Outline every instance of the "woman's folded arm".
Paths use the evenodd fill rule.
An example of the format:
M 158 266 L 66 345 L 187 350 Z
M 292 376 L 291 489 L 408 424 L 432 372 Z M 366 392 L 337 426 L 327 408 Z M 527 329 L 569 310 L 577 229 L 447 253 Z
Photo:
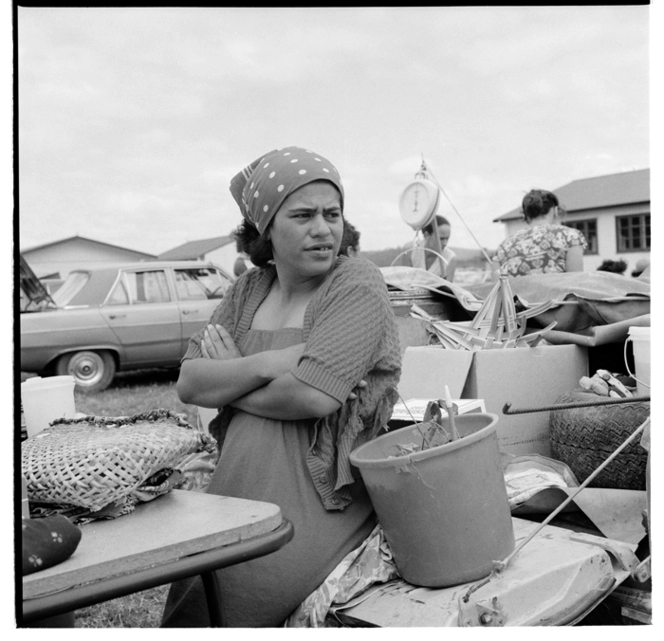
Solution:
M 341 406 L 341 402 L 329 395 L 298 379 L 289 372 L 273 380 L 267 384 L 231 402 L 232 406 L 245 412 L 276 420 L 297 420 L 311 418 L 320 418 L 333 413 Z
M 208 325 L 199 337 L 198 347 L 199 357 L 183 360 L 177 386 L 178 395 L 182 402 L 210 408 L 220 408 L 285 374 L 295 367 L 304 349 L 304 343 L 277 350 L 270 350 L 243 357 L 227 330 L 222 325 Z
M 249 356 L 225 360 L 205 358 L 186 359 L 182 364 L 177 385 L 178 396 L 182 402 L 210 408 L 219 408 L 250 392 L 267 384 L 277 376 L 274 352 L 263 352 Z

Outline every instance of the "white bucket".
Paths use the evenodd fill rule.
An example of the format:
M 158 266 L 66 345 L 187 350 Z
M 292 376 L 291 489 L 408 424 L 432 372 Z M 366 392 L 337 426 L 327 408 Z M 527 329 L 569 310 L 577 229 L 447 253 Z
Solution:
M 51 422 L 57 418 L 74 418 L 76 413 L 74 393 L 75 381 L 73 376 L 67 375 L 41 378 L 37 377 L 28 379 L 21 384 L 21 396 L 28 437 L 32 437 L 48 427 Z
M 635 327 L 629 327 L 628 336 L 628 340 L 632 340 L 635 368 L 634 377 L 637 382 L 637 392 L 638 396 L 650 396 L 650 390 L 651 366 L 650 343 L 650 327 Z

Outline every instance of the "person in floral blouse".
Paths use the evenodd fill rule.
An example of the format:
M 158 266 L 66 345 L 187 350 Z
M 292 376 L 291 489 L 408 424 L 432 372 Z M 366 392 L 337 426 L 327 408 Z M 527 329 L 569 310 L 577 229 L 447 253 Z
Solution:
M 583 271 L 583 251 L 588 245 L 581 231 L 563 225 L 558 222 L 564 213 L 555 194 L 545 190 L 533 189 L 522 200 L 522 210 L 528 227 L 520 230 L 502 242 L 498 247 L 494 260 L 495 266 L 501 276 L 515 277 L 533 274 L 579 271 Z

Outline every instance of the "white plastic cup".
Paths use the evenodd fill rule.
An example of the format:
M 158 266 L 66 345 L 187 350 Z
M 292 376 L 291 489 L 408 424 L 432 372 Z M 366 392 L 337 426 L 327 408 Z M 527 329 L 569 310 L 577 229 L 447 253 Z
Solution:
M 637 392 L 638 396 L 650 396 L 651 365 L 650 342 L 650 327 L 629 327 L 628 334 L 628 340 L 632 341 L 635 367 L 634 375 L 637 383 Z
M 21 396 L 28 437 L 32 437 L 48 427 L 52 421 L 58 418 L 74 418 L 76 413 L 74 393 L 75 381 L 73 376 L 66 375 L 41 378 L 31 378 L 21 384 Z

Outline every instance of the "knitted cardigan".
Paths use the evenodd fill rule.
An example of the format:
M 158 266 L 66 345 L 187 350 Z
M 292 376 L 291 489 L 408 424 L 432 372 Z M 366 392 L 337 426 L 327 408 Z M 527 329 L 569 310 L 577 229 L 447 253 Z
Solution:
M 401 363 L 398 331 L 390 305 L 386 285 L 380 270 L 365 259 L 342 256 L 337 259 L 333 268 L 306 308 L 303 326 L 305 350 L 292 374 L 301 381 L 331 396 L 343 404 L 335 413 L 311 422 L 310 446 L 306 460 L 312 480 L 326 510 L 343 509 L 352 502 L 348 488 L 359 476 L 348 460 L 352 450 L 375 437 L 388 421 L 397 398 L 396 389 L 399 380 Z M 276 268 L 250 269 L 238 278 L 210 319 L 210 324 L 221 324 L 238 344 L 250 327 L 254 314 L 267 295 L 276 276 Z M 233 407 L 225 406 L 210 424 L 210 430 L 222 447 L 226 431 L 234 412 Z M 201 329 L 190 340 L 184 359 L 201 357 L 200 343 L 203 333 Z M 359 390 L 357 399 L 349 401 L 348 396 L 363 378 L 367 383 L 367 388 Z

